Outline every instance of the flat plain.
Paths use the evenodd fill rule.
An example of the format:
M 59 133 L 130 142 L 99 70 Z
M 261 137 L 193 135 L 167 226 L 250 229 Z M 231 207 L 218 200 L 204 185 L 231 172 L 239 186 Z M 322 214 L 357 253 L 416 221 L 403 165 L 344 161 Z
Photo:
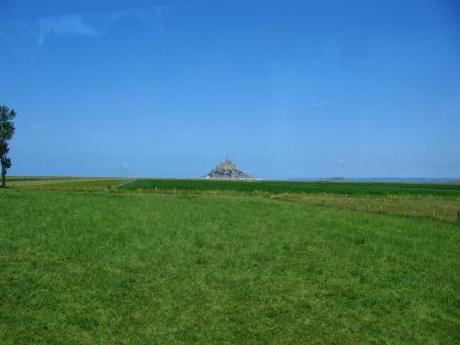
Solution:
M 51 179 L 18 179 L 11 180 L 11 187 L 0 193 L 0 344 L 11 344 L 453 344 L 460 344 L 460 226 L 456 217 L 460 204 L 460 186 L 451 184 L 370 184 L 283 182 L 238 182 L 187 180 Z

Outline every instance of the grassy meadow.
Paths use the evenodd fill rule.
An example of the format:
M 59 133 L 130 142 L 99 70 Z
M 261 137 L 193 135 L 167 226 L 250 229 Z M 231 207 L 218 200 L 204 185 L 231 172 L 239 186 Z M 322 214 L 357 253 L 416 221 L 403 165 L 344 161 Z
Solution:
M 355 195 L 428 195 L 460 197 L 460 184 L 426 183 L 385 183 L 375 182 L 371 183 L 357 182 L 333 182 L 329 181 L 319 182 L 275 181 L 240 181 L 191 179 L 187 180 L 175 179 L 139 179 L 123 186 L 128 190 L 162 190 L 213 191 L 217 190 L 222 191 L 253 192 L 278 193 L 329 193 Z
M 0 196 L 0 344 L 373 344 L 423 344 L 456 345 L 460 343 L 460 225 L 456 219 L 456 211 L 460 206 L 460 185 L 311 183 L 291 182 L 235 182 L 186 180 L 48 179 L 17 179 Z

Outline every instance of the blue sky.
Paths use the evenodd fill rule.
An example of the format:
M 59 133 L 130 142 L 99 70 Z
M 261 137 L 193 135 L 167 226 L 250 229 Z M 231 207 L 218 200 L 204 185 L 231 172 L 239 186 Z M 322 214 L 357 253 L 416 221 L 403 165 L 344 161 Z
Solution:
M 456 0 L 357 1 L 327 0 L 323 1 L 171 0 L 52 1 L 0 0 L 0 103 L 17 109 L 17 132 L 12 143 L 12 175 L 154 176 L 159 177 L 201 177 L 227 154 L 246 172 L 259 178 L 346 177 L 460 177 L 460 4 Z

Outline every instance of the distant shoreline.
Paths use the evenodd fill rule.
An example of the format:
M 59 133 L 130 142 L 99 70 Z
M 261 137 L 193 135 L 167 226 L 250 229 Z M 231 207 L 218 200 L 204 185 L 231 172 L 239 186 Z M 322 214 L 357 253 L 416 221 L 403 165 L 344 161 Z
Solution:
M 374 177 L 370 178 L 362 177 L 357 178 L 303 178 L 291 178 L 286 181 L 307 181 L 311 182 L 315 181 L 336 182 L 377 182 L 400 183 L 460 183 L 460 178 L 445 178 L 405 177 Z
M 360 182 L 367 183 L 365 182 L 398 183 L 460 183 L 460 178 L 441 178 L 419 177 L 363 177 L 355 178 L 335 177 L 323 178 L 288 178 L 284 179 L 256 178 L 252 181 L 274 181 L 297 182 L 335 182 L 339 183 L 354 182 L 358 183 Z M 28 179 L 32 180 L 51 179 L 147 179 L 170 180 L 202 180 L 202 177 L 164 177 L 142 176 L 71 176 L 67 175 L 60 176 L 38 175 L 34 176 L 26 175 L 16 175 L 8 177 L 11 179 Z

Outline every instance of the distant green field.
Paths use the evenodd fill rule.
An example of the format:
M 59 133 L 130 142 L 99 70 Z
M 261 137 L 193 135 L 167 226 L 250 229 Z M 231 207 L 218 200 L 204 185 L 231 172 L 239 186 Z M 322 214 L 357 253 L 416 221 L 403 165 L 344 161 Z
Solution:
M 416 344 L 459 345 L 460 341 L 460 226 L 451 215 L 460 205 L 460 198 L 452 194 L 411 194 L 416 185 L 400 185 L 321 183 L 295 183 L 291 188 L 300 192 L 279 191 L 291 183 L 158 180 L 169 188 L 152 187 L 152 180 L 133 181 L 117 179 L 28 179 L 12 180 L 9 188 L 0 192 L 0 344 L 79 344 Z M 399 190 L 394 194 L 359 194 L 376 187 Z M 423 185 L 424 191 L 456 190 L 456 186 Z M 235 190 L 227 186 L 261 186 L 277 186 L 272 190 L 249 189 Z M 348 188 L 352 193 L 329 192 L 334 188 Z M 427 218 L 447 219 L 450 223 Z M 183 184 L 194 188 L 176 188 Z
M 61 190 L 76 191 L 101 191 L 113 188 L 121 184 L 125 183 L 126 180 L 111 178 L 70 178 L 66 177 L 62 178 L 29 178 L 18 178 L 16 177 L 8 180 L 8 187 L 19 190 L 38 190 L 57 191 Z
M 178 193 L 195 194 L 199 193 L 249 195 L 262 195 L 269 198 L 287 201 L 300 202 L 312 205 L 351 209 L 375 213 L 428 217 L 450 222 L 460 222 L 460 194 L 458 194 L 459 184 L 453 184 L 373 183 L 325 182 L 257 181 L 248 182 L 240 181 L 230 181 L 161 179 L 155 180 L 143 179 L 52 177 L 16 177 L 9 180 L 8 187 L 19 190 L 99 192 L 112 192 L 121 193 L 134 192 Z
M 339 182 L 312 182 L 278 181 L 227 181 L 205 180 L 185 180 L 139 179 L 122 187 L 127 190 L 154 190 L 156 189 L 165 190 L 209 191 L 214 190 L 247 192 L 290 193 L 330 193 L 356 195 L 364 195 L 368 194 L 375 195 L 427 195 L 450 196 L 460 196 L 460 184 L 397 183 L 361 183 Z

